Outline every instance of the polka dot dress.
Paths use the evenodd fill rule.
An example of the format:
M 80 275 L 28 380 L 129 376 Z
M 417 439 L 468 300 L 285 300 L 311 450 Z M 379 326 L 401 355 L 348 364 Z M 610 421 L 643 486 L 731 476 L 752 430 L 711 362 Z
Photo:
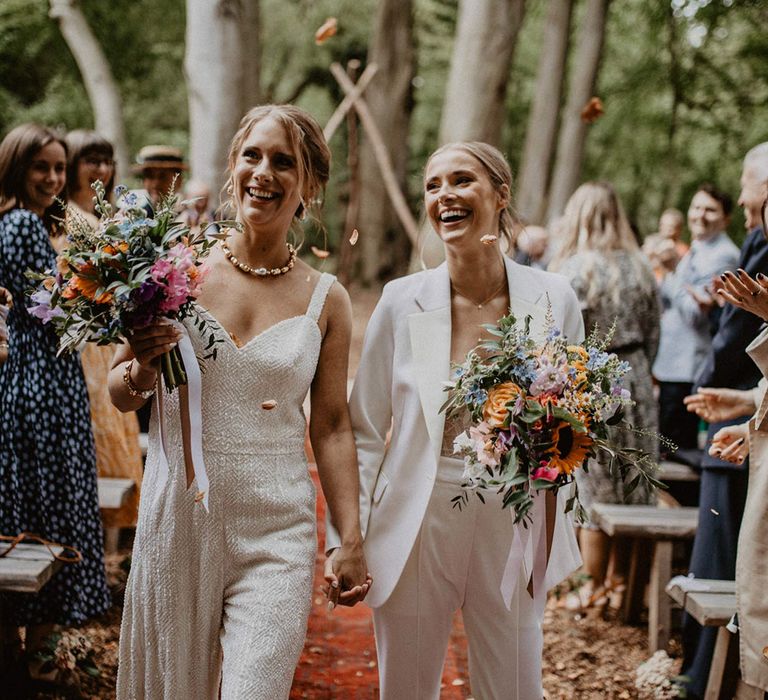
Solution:
M 56 357 L 58 339 L 54 332 L 28 313 L 25 307 L 30 304 L 25 292 L 33 283 L 23 275 L 27 269 L 42 271 L 54 265 L 55 255 L 42 221 L 30 211 L 15 209 L 0 217 L 0 285 L 12 292 L 14 305 L 8 317 L 9 358 L 0 368 L 0 534 L 13 535 L 26 531 L 37 533 L 50 540 L 75 547 L 84 555 L 81 563 L 64 565 L 37 595 L 0 593 L 14 625 L 53 623 L 73 626 L 108 609 L 110 601 L 104 573 L 102 531 L 98 505 L 95 459 L 87 393 L 78 354 Z

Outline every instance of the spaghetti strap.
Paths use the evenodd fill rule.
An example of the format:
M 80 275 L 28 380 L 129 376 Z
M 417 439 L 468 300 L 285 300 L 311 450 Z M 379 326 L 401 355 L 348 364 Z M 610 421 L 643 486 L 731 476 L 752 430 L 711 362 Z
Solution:
M 317 322 L 322 312 L 327 295 L 332 285 L 336 280 L 335 276 L 329 273 L 322 273 L 316 285 L 309 303 L 306 313 L 313 321 Z

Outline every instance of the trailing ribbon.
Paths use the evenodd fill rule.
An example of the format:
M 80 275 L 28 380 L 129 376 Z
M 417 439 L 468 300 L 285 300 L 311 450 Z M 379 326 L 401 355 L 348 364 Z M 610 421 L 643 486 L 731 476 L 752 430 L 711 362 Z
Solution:
M 188 396 L 187 415 L 189 422 L 189 431 L 182 430 L 183 450 L 186 466 L 186 458 L 189 453 L 200 499 L 206 511 L 209 512 L 209 479 L 206 471 L 202 447 L 202 406 L 201 373 L 197 358 L 186 328 L 177 321 L 171 321 L 172 325 L 182 334 L 178 344 L 187 377 L 187 392 Z M 169 468 L 167 458 L 167 448 L 165 436 L 162 392 L 163 392 L 162 379 L 158 380 L 158 389 L 155 394 L 158 422 L 160 449 L 157 482 L 157 495 L 159 496 L 169 476 Z M 184 410 L 182 401 L 180 399 L 180 413 Z M 182 416 L 182 426 L 184 426 L 184 416 Z
M 500 587 L 505 606 L 510 609 L 520 578 L 521 569 L 527 577 L 532 576 L 534 609 L 537 617 L 541 619 L 546 602 L 546 589 L 545 578 L 547 569 L 546 534 L 546 499 L 544 494 L 533 494 L 532 522 L 526 527 L 520 523 L 514 524 L 514 509 L 509 509 L 513 524 L 512 540 Z

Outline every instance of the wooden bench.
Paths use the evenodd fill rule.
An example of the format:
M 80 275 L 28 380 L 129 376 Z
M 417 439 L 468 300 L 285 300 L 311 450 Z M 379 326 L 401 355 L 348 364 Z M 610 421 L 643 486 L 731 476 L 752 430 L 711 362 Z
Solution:
M 7 556 L 0 558 L 0 591 L 5 592 L 38 593 L 64 563 L 55 559 L 53 554 L 44 545 L 32 543 L 20 543 Z M 4 676 L 11 660 L 15 629 L 7 624 L 5 612 L 0 606 L 0 676 Z M 55 546 L 50 549 L 57 555 L 62 552 L 62 547 Z
M 717 639 L 704 696 L 704 700 L 719 700 L 731 644 L 735 638 L 726 626 L 736 611 L 735 581 L 710 580 L 706 579 L 686 579 L 682 577 L 677 577 L 668 584 L 666 590 L 670 597 L 703 626 L 718 627 Z M 706 588 L 706 590 L 691 590 L 689 587 Z
M 136 487 L 134 480 L 126 478 L 120 478 L 98 477 L 98 495 L 99 507 L 104 510 L 121 508 L 135 491 Z M 105 552 L 110 553 L 116 552 L 118 547 L 119 529 L 110 527 L 105 529 Z
M 700 476 L 696 470 L 689 466 L 684 464 L 667 460 L 662 460 L 659 464 L 659 470 L 656 475 L 659 480 L 663 482 L 695 482 L 700 480 Z
M 672 570 L 673 541 L 689 540 L 694 537 L 698 522 L 698 508 L 666 508 L 657 506 L 597 504 L 592 507 L 591 521 L 611 537 L 628 537 L 634 540 L 625 596 L 625 618 L 631 619 L 633 601 L 637 601 L 640 575 L 643 564 L 642 560 L 643 543 L 649 543 L 652 550 L 652 562 L 650 574 L 649 605 L 649 649 L 651 653 L 667 647 L 670 633 L 670 601 L 665 592 L 665 587 L 671 578 Z

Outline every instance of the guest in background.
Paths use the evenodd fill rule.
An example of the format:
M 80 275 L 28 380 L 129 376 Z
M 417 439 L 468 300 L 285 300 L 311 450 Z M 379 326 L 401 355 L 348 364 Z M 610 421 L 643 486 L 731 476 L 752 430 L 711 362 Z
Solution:
M 643 243 L 643 251 L 649 258 L 657 280 L 659 284 L 667 274 L 674 271 L 678 263 L 688 251 L 689 247 L 681 238 L 685 219 L 682 212 L 674 208 L 667 208 L 662 214 L 659 220 L 659 229 L 657 233 L 653 233 L 646 237 Z
M 25 274 L 29 269 L 39 272 L 55 267 L 55 252 L 49 239 L 58 233 L 63 211 L 57 198 L 65 197 L 66 143 L 55 132 L 34 124 L 22 124 L 7 134 L 0 145 L 0 283 L 14 298 L 8 318 L 9 338 L 8 361 L 0 367 L 0 414 L 3 424 L 0 433 L 0 533 L 10 535 L 31 532 L 81 551 L 81 562 L 65 564 L 37 594 L 2 593 L 3 624 L 26 628 L 26 645 L 31 659 L 55 624 L 76 625 L 109 609 L 110 600 L 104 573 L 102 531 L 98 505 L 95 459 L 87 393 L 78 354 L 57 355 L 59 337 L 37 317 L 42 311 L 27 307 L 26 292 L 32 284 Z M 35 673 L 42 661 L 31 661 L 30 672 Z
M 705 455 L 702 461 L 700 492 L 699 520 L 694 542 L 689 571 L 698 578 L 733 580 L 735 575 L 737 544 L 746 495 L 748 467 L 720 460 L 716 455 Z M 756 386 L 761 376 L 760 371 L 746 352 L 747 345 L 757 336 L 762 323 L 761 319 L 745 310 L 729 304 L 723 309 L 707 360 L 695 383 L 699 386 L 750 389 Z M 746 154 L 743 165 L 739 203 L 743 207 L 748 234 L 742 247 L 738 266 L 754 278 L 758 274 L 768 274 L 768 248 L 762 228 L 761 209 L 768 193 L 768 141 L 753 148 Z M 682 674 L 691 678 L 686 685 L 690 697 L 703 697 L 715 643 L 716 632 L 714 628 L 702 628 L 689 615 L 684 622 L 683 638 L 684 654 Z M 746 414 L 731 421 L 716 422 L 709 425 L 708 439 L 712 440 L 717 432 L 726 425 L 743 423 L 750 416 Z
M 181 220 L 186 224 L 194 231 L 207 228 L 216 218 L 215 212 L 210 203 L 210 190 L 207 184 L 199 180 L 192 180 L 185 186 L 184 195 L 186 204 L 180 216 Z M 209 231 L 214 232 L 215 228 Z
M 162 145 L 151 145 L 143 147 L 139 152 L 133 170 L 135 174 L 140 175 L 150 211 L 154 211 L 161 199 L 172 191 L 177 192 L 181 190 L 183 185 L 183 173 L 188 169 L 181 152 L 178 148 Z
M 561 245 L 549 268 L 566 276 L 570 281 L 581 303 L 585 327 L 591 330 L 595 325 L 605 334 L 615 323 L 615 332 L 608 348 L 633 367 L 627 377 L 627 387 L 636 403 L 626 414 L 627 420 L 637 428 L 655 432 L 657 426 L 657 410 L 654 398 L 650 368 L 657 350 L 659 334 L 659 305 L 654 276 L 638 245 L 613 187 L 608 183 L 590 182 L 579 187 L 569 200 L 556 234 Z M 580 543 L 585 569 L 591 579 L 581 597 L 600 605 L 606 603 L 606 585 L 620 593 L 623 589 L 628 564 L 625 554 L 628 549 L 588 523 L 580 529 Z M 587 511 L 593 503 L 625 503 L 621 478 L 610 475 L 606 458 L 591 460 L 586 478 L 577 470 L 577 479 L 581 500 Z M 658 442 L 653 436 L 622 432 L 612 436 L 616 444 L 643 449 L 655 457 L 658 452 Z M 654 496 L 640 487 L 630 495 L 631 503 L 653 503 Z M 612 566 L 611 580 L 607 582 L 609 558 Z M 618 604 L 619 594 L 613 599 Z
M 514 257 L 515 262 L 539 269 L 546 269 L 548 261 L 549 235 L 548 231 L 544 226 L 530 225 L 526 225 L 521 229 L 516 238 L 515 245 L 517 251 Z
M 674 272 L 666 275 L 660 286 L 662 308 L 660 345 L 653 367 L 653 374 L 659 383 L 659 427 L 661 434 L 676 444 L 685 455 L 687 461 L 698 461 L 698 457 L 691 454 L 697 448 L 698 418 L 686 410 L 683 400 L 692 392 L 694 378 L 704 362 L 712 344 L 709 319 L 714 303 L 711 289 L 712 279 L 738 264 L 739 251 L 726 232 L 732 209 L 732 200 L 728 195 L 707 184 L 702 184 L 693 196 L 688 212 L 688 224 L 692 240 L 691 249 L 682 259 Z
M 10 292 L 4 288 L 0 286 L 0 365 L 4 364 L 8 357 L 8 340 L 7 317 L 12 306 L 12 298 Z
M 116 544 L 117 528 L 135 526 L 139 499 L 138 488 L 143 477 L 142 457 L 139 442 L 139 424 L 135 413 L 122 413 L 112 405 L 107 386 L 107 378 L 112 365 L 114 350 L 113 346 L 101 346 L 87 342 L 81 354 L 82 364 L 89 395 L 98 474 L 103 477 L 130 478 L 137 486 L 122 508 L 103 512 L 103 521 L 112 548 Z M 99 223 L 93 199 L 94 192 L 91 186 L 97 179 L 103 183 L 108 197 L 112 194 L 115 171 L 112 144 L 95 131 L 78 130 L 68 133 L 66 140 L 68 150 L 67 173 L 68 216 L 82 216 L 93 228 Z

